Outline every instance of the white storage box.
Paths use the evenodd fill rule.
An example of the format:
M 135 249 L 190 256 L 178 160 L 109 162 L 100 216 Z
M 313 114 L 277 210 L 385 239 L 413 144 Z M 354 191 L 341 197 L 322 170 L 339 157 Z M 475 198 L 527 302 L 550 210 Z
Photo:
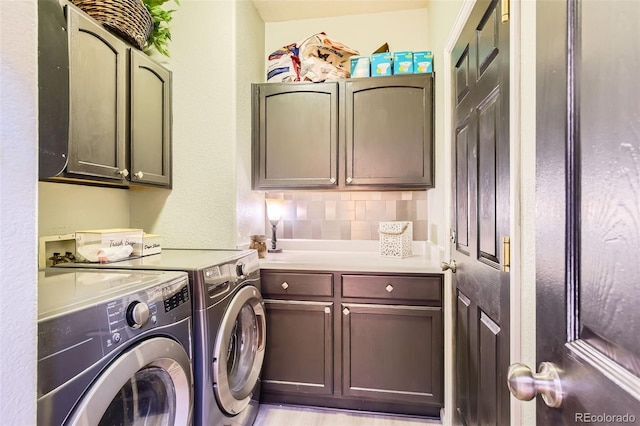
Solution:
M 162 236 L 157 234 L 146 234 L 146 232 L 143 236 L 141 256 L 146 256 L 161 253 L 162 245 Z M 135 249 L 134 252 L 135 255 Z
M 380 249 L 380 255 L 384 257 L 404 258 L 412 255 L 412 243 L 413 237 L 412 222 L 408 221 L 395 221 L 391 222 L 379 222 Z
M 119 228 L 112 229 L 103 229 L 76 231 L 75 236 L 75 254 L 77 262 L 97 262 L 104 263 L 116 261 L 132 257 L 139 256 L 142 248 L 143 229 Z

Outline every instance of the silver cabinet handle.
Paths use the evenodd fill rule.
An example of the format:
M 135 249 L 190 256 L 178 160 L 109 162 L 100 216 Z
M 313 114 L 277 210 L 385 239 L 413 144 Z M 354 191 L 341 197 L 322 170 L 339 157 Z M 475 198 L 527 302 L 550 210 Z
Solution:
M 528 401 L 533 399 L 537 394 L 541 395 L 543 400 L 547 406 L 556 408 L 561 406 L 563 399 L 563 394 L 560 376 L 562 372 L 555 364 L 548 362 L 542 362 L 539 367 L 539 373 L 533 373 L 529 367 L 520 363 L 516 363 L 509 366 L 507 380 L 509 389 L 514 396 L 519 400 Z
M 142 179 L 144 175 L 142 171 L 138 171 L 140 172 L 135 173 L 135 175 L 138 179 Z
M 283 282 L 281 285 L 281 286 L 285 291 L 289 286 L 287 282 Z
M 343 311 L 342 311 L 345 316 L 349 315 L 350 312 L 348 308 L 344 308 Z
M 337 180 L 333 177 L 330 178 L 330 183 L 334 184 L 336 181 Z
M 441 263 L 441 267 L 442 271 L 450 270 L 453 272 L 451 273 L 456 273 L 457 266 L 456 265 L 455 260 L 451 260 L 449 263 L 445 262 L 443 262 Z
M 325 306 L 324 311 L 326 314 L 330 314 L 331 313 L 331 309 L 330 307 L 326 307 Z
M 125 168 L 126 169 L 118 170 L 117 173 L 121 175 L 121 177 L 125 178 L 129 175 L 129 171 Z
M 346 179 L 346 183 L 350 184 L 351 183 L 353 179 L 351 177 L 347 177 Z
M 385 288 L 387 292 L 391 293 L 393 290 L 394 289 L 392 285 L 390 284 L 388 284 Z

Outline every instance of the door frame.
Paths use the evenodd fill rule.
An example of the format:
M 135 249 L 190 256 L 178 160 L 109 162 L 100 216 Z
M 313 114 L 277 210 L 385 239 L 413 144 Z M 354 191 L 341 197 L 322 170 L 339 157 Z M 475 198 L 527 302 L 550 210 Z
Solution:
M 535 205 L 535 200 L 526 200 L 521 203 L 522 197 L 535 195 L 535 181 L 533 179 L 533 190 L 527 190 L 522 184 L 531 184 L 528 177 L 523 179 L 521 171 L 523 166 L 527 167 L 527 177 L 532 172 L 535 179 L 535 156 L 530 156 L 530 150 L 521 150 L 522 141 L 535 140 L 535 113 L 533 120 L 524 118 L 523 112 L 535 112 L 535 100 L 532 107 L 521 104 L 522 60 L 531 61 L 521 56 L 521 50 L 531 39 L 521 39 L 522 7 L 521 2 L 510 0 L 510 59 L 509 121 L 510 131 L 510 211 L 509 228 L 511 254 L 510 281 L 510 363 L 523 362 L 523 354 L 533 353 L 532 365 L 535 365 L 535 304 L 522 304 L 525 291 L 521 285 L 524 279 L 531 284 L 533 299 L 530 291 L 526 292 L 527 300 L 535 300 L 535 275 L 522 275 L 521 259 L 523 249 L 521 235 L 529 235 L 530 221 L 524 227 L 521 206 L 530 207 Z M 451 154 L 453 137 L 453 106 L 451 54 L 477 0 L 464 0 L 444 47 L 443 55 L 444 67 L 444 162 L 446 169 L 444 184 L 445 229 L 452 229 L 450 210 L 453 202 L 451 169 L 454 167 Z M 445 326 L 445 396 L 443 424 L 453 424 L 455 409 L 455 303 L 456 297 L 451 274 L 445 274 L 445 314 L 449 326 Z M 511 424 L 525 424 L 535 418 L 535 404 L 528 410 L 523 410 L 523 405 L 511 396 L 510 405 Z M 535 252 L 531 245 L 535 246 L 535 241 L 530 241 L 525 248 L 526 258 L 534 259 Z M 445 245 L 445 259 L 451 259 L 451 247 L 448 241 Z M 535 29 L 535 14 L 527 15 L 526 23 L 533 15 L 533 28 Z M 535 66 L 535 48 L 529 51 Z M 529 268 L 535 274 L 535 263 L 529 262 Z M 535 217 L 535 208 L 524 216 Z M 531 125 L 522 126 L 523 121 L 531 122 Z M 532 150 L 535 154 L 535 143 Z

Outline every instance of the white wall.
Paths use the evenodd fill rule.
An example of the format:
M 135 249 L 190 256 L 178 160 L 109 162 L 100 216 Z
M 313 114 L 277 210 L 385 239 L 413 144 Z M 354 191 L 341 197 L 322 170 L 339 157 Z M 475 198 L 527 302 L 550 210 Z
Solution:
M 0 282 L 2 293 L 0 300 L 0 423 L 8 425 L 32 425 L 36 423 L 36 387 L 37 257 L 36 252 L 37 226 L 36 222 L 38 137 L 37 128 L 37 0 L 21 0 L 17 1 L 0 1 L 0 243 Z

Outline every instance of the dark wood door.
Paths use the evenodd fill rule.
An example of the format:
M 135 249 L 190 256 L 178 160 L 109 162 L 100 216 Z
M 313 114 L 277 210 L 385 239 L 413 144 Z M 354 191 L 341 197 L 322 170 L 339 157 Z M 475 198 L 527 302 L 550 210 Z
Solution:
M 452 70 L 454 117 L 452 152 L 453 195 L 451 253 L 457 269 L 453 276 L 457 294 L 456 345 L 456 422 L 468 425 L 509 425 L 509 392 L 505 384 L 509 361 L 509 275 L 504 260 L 503 239 L 509 236 L 509 172 L 509 22 L 502 23 L 499 2 L 480 0 L 475 4 L 452 53 Z
M 357 398 L 371 399 L 377 401 L 421 405 L 434 405 L 441 408 L 443 400 L 442 316 L 441 307 L 407 306 L 343 303 L 342 308 L 342 354 L 343 359 L 342 388 L 342 395 Z
M 346 80 L 345 84 L 344 97 L 344 138 L 346 162 L 345 183 L 346 187 L 362 185 L 402 187 L 407 188 L 433 188 L 433 74 L 423 74 Z
M 537 362 L 553 362 L 560 370 L 561 400 L 556 408 L 549 408 L 540 397 L 537 402 L 538 424 L 634 424 L 640 421 L 640 286 L 640 133 L 640 82 L 637 71 L 640 66 L 639 41 L 640 3 L 635 1 L 602 2 L 586 1 L 545 2 L 537 7 L 537 215 L 536 219 L 537 321 Z
M 146 183 L 164 186 L 171 186 L 171 80 L 172 75 L 170 71 L 150 59 L 144 54 L 134 49 L 130 49 L 130 125 L 131 181 L 135 183 Z
M 323 83 L 272 83 L 252 85 L 253 93 L 252 115 L 253 123 L 253 177 L 252 184 L 254 189 L 276 189 L 335 188 L 338 184 L 338 88 L 337 82 Z
M 128 171 L 125 166 L 126 158 L 126 114 L 127 108 L 126 71 L 126 45 L 85 14 L 69 4 L 66 9 L 69 38 L 70 124 L 69 137 L 69 161 L 67 171 L 70 173 L 101 177 L 126 182 Z
M 333 391 L 333 351 L 332 302 L 297 301 L 287 300 L 265 300 L 265 304 L 267 324 L 266 349 L 262 373 L 262 388 L 264 392 L 289 393 L 319 395 L 331 395 Z

